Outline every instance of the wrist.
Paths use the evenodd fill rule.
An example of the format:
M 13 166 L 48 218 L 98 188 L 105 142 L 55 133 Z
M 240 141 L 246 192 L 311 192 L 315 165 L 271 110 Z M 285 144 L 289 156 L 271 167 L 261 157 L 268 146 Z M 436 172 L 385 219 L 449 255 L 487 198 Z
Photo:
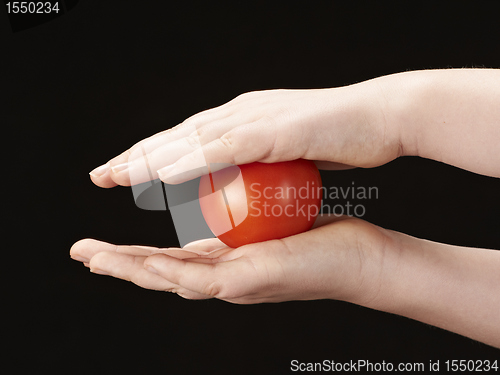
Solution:
M 370 308 L 376 305 L 381 293 L 381 284 L 384 275 L 386 262 L 394 253 L 393 249 L 397 248 L 392 232 L 360 219 L 349 218 L 333 225 L 331 235 L 337 239 L 341 238 L 344 246 L 338 246 L 332 254 L 335 258 L 334 270 L 338 270 L 333 274 L 326 294 L 326 298 L 341 300 Z
M 377 78 L 348 86 L 330 89 L 328 92 L 331 105 L 326 112 L 330 116 L 327 127 L 321 132 L 316 133 L 322 138 L 315 140 L 315 144 L 327 141 L 331 143 L 328 148 L 331 153 L 328 160 L 364 168 L 380 166 L 391 161 L 400 156 L 410 154 L 414 144 L 413 137 L 416 121 L 407 122 L 408 118 L 412 119 L 411 112 L 415 92 L 411 88 L 421 84 L 411 76 L 396 74 Z
M 425 102 L 433 99 L 428 97 L 430 96 L 429 87 L 432 87 L 432 79 L 433 75 L 425 71 L 410 71 L 381 77 L 368 81 L 378 88 L 378 101 L 379 111 L 385 123 L 385 130 L 388 134 L 392 134 L 393 143 L 398 142 L 398 156 L 420 156 L 420 148 L 422 140 L 421 135 L 425 131 L 424 127 L 426 123 L 423 118 L 423 114 L 426 108 Z
M 371 280 L 379 287 L 369 297 L 354 303 L 370 308 L 403 316 L 435 326 L 496 346 L 500 346 L 499 333 L 500 327 L 498 313 L 500 306 L 500 300 L 494 297 L 498 295 L 500 257 L 497 251 L 477 248 L 468 248 L 438 243 L 416 238 L 389 230 L 383 261 L 380 265 L 379 277 Z

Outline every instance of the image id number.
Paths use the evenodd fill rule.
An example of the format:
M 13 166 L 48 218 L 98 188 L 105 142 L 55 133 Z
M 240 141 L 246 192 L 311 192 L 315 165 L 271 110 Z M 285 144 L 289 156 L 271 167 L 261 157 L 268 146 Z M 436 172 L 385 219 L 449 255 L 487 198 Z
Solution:
M 59 2 L 50 3 L 52 2 L 7 2 L 6 5 L 8 14 L 12 13 L 14 14 L 21 13 L 21 14 L 28 13 L 32 14 L 49 13 L 59 13 Z
M 493 361 L 485 360 L 446 360 L 445 363 L 447 371 L 457 372 L 458 371 L 463 372 L 468 371 L 466 372 L 481 371 L 492 371 L 497 372 L 499 368 L 497 360 Z

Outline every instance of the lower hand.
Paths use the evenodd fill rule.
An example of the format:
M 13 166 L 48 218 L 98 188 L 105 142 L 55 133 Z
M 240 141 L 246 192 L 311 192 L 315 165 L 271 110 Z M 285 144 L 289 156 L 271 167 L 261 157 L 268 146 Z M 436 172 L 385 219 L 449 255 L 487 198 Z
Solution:
M 77 242 L 71 249 L 71 257 L 83 261 L 96 273 L 102 273 L 133 282 L 144 288 L 174 292 L 185 298 L 194 299 L 216 298 L 235 303 L 245 304 L 294 300 L 337 299 L 404 316 L 449 330 L 500 348 L 500 321 L 498 314 L 500 303 L 498 296 L 500 257 L 498 251 L 441 244 L 416 238 L 380 228 L 359 219 L 342 217 L 323 225 L 332 219 L 322 218 L 317 222 L 319 226 L 307 232 L 282 239 L 246 245 L 235 249 L 229 248 L 216 239 L 201 240 L 187 245 L 182 249 L 176 248 L 161 249 L 138 246 L 118 246 L 88 239 Z
M 72 246 L 71 255 L 74 259 L 83 261 L 95 273 L 106 274 L 132 282 L 144 288 L 174 292 L 185 298 L 194 299 L 214 298 L 241 304 L 295 300 L 308 300 L 330 298 L 360 303 L 366 299 L 374 298 L 373 278 L 380 272 L 375 266 L 382 263 L 383 248 L 388 239 L 387 231 L 361 220 L 350 218 L 320 217 L 315 224 L 316 228 L 298 235 L 282 239 L 247 245 L 235 249 L 227 247 L 217 239 L 210 239 L 193 242 L 182 249 L 176 248 L 161 249 L 139 246 L 117 246 L 90 239 L 81 240 Z

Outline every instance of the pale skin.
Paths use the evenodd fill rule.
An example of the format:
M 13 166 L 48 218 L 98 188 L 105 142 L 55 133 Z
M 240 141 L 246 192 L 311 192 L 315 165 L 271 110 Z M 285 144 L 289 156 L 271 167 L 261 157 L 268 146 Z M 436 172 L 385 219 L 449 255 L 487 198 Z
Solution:
M 179 172 L 193 170 L 201 152 L 208 163 L 219 162 L 242 164 L 257 161 L 268 163 L 302 158 L 313 160 L 323 169 L 364 168 L 379 166 L 401 156 L 412 155 L 436 160 L 484 175 L 500 178 L 500 69 L 450 69 L 399 73 L 340 88 L 311 90 L 275 90 L 247 93 L 219 107 L 196 114 L 176 127 L 148 138 L 91 172 L 91 179 L 98 186 L 108 188 L 118 185 L 130 186 L 129 173 L 143 157 L 159 177 L 167 183 L 179 183 Z M 442 328 L 500 348 L 500 251 L 447 245 L 416 238 L 382 228 L 356 218 L 319 217 L 313 230 L 287 238 L 248 245 L 233 249 L 214 239 L 203 240 L 178 248 L 161 249 L 139 246 L 118 246 L 90 239 L 78 241 L 70 250 L 71 257 L 86 264 L 94 273 L 105 274 L 133 282 L 144 288 L 174 292 L 188 299 L 215 298 L 241 304 L 294 300 L 337 299 L 400 315 Z M 134 156 L 137 149 L 146 150 L 146 156 Z

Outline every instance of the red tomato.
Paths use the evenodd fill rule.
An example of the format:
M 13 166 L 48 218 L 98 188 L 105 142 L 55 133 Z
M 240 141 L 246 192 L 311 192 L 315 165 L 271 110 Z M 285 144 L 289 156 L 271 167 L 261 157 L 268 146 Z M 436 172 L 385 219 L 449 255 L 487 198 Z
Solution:
M 299 159 L 292 161 L 273 163 L 261 163 L 257 162 L 228 168 L 203 176 L 200 181 L 199 192 L 201 210 L 210 229 L 222 242 L 231 247 L 238 247 L 246 244 L 282 238 L 310 230 L 321 207 L 321 179 L 318 169 L 312 161 Z

